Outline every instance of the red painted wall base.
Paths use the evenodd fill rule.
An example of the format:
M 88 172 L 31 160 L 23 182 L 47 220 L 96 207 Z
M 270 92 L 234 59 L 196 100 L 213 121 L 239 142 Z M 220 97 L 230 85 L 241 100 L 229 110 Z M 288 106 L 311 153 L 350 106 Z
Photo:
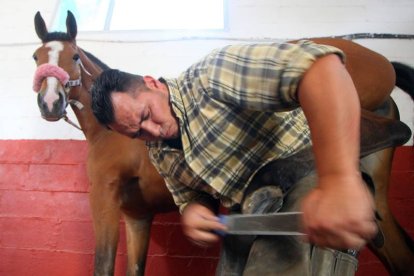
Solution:
M 93 275 L 94 239 L 87 193 L 88 187 L 85 164 L 87 152 L 87 145 L 85 141 L 62 140 L 0 140 L 0 275 L 29 275 L 33 276 L 56 275 Z M 177 213 L 157 215 L 153 225 L 146 271 L 146 275 L 192 275 L 205 276 L 214 275 L 215 267 L 218 257 L 219 248 L 201 249 L 192 245 L 182 234 Z M 392 184 L 389 192 L 390 204 L 397 219 L 410 235 L 414 238 L 414 147 L 399 147 L 396 152 L 392 175 Z M 360 256 L 360 264 L 357 275 L 388 275 L 385 269 L 372 253 L 365 249 Z M 116 265 L 116 275 L 125 275 L 126 260 L 124 227 L 121 222 L 121 236 Z

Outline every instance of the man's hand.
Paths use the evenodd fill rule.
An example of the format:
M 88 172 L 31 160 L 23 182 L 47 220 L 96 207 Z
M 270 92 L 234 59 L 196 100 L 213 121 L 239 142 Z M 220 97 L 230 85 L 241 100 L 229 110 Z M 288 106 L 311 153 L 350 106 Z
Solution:
M 353 176 L 347 175 L 345 177 L 339 176 L 334 176 L 320 177 L 318 186 L 305 197 L 302 203 L 302 210 L 304 213 L 304 229 L 308 236 L 309 242 L 322 246 L 340 249 L 360 249 L 377 233 L 377 227 L 375 222 L 373 198 L 358 173 Z
M 206 207 L 200 204 L 196 203 L 190 203 L 184 210 L 182 215 L 181 220 L 183 226 L 183 230 L 186 236 L 192 241 L 196 244 L 200 246 L 209 246 L 218 241 L 219 241 L 219 236 L 213 232 L 214 230 L 219 231 L 225 231 L 226 227 L 220 223 L 218 217 L 214 215 L 212 211 Z

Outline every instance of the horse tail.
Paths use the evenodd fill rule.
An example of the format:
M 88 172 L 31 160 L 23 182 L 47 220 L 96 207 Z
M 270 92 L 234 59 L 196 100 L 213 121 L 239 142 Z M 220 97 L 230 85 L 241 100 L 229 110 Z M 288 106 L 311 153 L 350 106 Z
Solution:
M 404 91 L 411 96 L 411 97 L 414 101 L 414 68 L 402 63 L 398 62 L 390 62 L 393 66 L 396 73 L 396 86 L 403 90 Z M 414 242 L 412 242 L 411 244 L 412 250 L 414 247 Z
M 390 62 L 393 66 L 396 73 L 396 86 L 400 88 L 411 96 L 411 97 L 414 101 L 414 68 L 411 67 L 405 64 L 398 62 Z

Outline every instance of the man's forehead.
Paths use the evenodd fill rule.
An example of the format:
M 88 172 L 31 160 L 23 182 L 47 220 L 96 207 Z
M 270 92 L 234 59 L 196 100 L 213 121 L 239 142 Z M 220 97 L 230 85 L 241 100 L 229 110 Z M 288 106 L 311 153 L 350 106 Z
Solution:
M 128 113 L 132 112 L 136 107 L 135 106 L 134 99 L 130 97 L 127 93 L 114 93 L 116 94 L 112 94 L 112 101 L 113 111 L 115 119 L 119 119 L 122 117 L 129 116 L 132 115 Z

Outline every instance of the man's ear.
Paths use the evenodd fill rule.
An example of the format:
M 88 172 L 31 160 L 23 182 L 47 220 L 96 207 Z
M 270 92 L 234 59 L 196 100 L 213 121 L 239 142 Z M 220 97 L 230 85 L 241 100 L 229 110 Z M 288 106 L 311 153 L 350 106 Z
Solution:
M 144 76 L 143 78 L 144 82 L 149 89 L 153 89 L 158 88 L 158 83 L 156 79 L 151 76 Z

